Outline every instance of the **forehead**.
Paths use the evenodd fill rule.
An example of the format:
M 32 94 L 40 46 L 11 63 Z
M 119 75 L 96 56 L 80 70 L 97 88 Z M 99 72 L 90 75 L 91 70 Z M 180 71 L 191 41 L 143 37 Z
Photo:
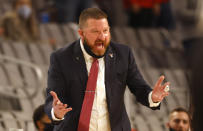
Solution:
M 89 18 L 88 20 L 87 18 L 86 24 L 87 26 L 85 27 L 89 28 L 93 28 L 97 29 L 104 28 L 108 28 L 109 27 L 108 22 L 106 18 L 98 19 Z
M 187 113 L 183 112 L 173 112 L 170 117 L 171 120 L 178 119 L 185 120 L 189 121 L 189 117 Z
M 51 121 L 46 114 L 41 118 L 43 119 L 40 119 L 44 122 L 50 122 Z

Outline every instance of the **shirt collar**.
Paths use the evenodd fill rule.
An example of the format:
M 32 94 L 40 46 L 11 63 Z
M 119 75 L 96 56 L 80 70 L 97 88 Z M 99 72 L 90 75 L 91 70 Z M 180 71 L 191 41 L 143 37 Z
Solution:
M 92 56 L 91 56 L 85 51 L 83 43 L 81 39 L 80 40 L 80 46 L 84 56 L 85 60 L 85 61 L 89 61 L 92 60 Z

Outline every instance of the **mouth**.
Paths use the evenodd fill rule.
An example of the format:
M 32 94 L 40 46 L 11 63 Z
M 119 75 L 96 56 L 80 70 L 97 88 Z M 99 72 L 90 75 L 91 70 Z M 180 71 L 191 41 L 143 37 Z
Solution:
M 102 42 L 96 42 L 95 45 L 96 48 L 99 49 L 103 49 L 104 47 L 104 43 Z

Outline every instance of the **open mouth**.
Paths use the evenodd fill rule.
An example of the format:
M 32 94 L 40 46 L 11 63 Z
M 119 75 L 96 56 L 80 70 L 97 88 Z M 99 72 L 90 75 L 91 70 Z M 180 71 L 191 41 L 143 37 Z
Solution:
M 103 49 L 104 47 L 104 43 L 102 42 L 96 42 L 95 45 L 96 48 L 99 49 Z

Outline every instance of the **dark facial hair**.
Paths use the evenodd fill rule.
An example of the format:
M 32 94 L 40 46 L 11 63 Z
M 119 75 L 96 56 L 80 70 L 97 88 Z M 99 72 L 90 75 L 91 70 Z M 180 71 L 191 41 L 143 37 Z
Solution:
M 83 43 L 85 44 L 83 44 L 84 46 L 85 51 L 91 56 L 98 59 L 104 57 L 108 49 L 108 48 L 107 46 L 106 50 L 104 54 L 100 56 L 93 53 L 91 50 L 90 45 L 89 47 L 86 40 L 85 39 Z

